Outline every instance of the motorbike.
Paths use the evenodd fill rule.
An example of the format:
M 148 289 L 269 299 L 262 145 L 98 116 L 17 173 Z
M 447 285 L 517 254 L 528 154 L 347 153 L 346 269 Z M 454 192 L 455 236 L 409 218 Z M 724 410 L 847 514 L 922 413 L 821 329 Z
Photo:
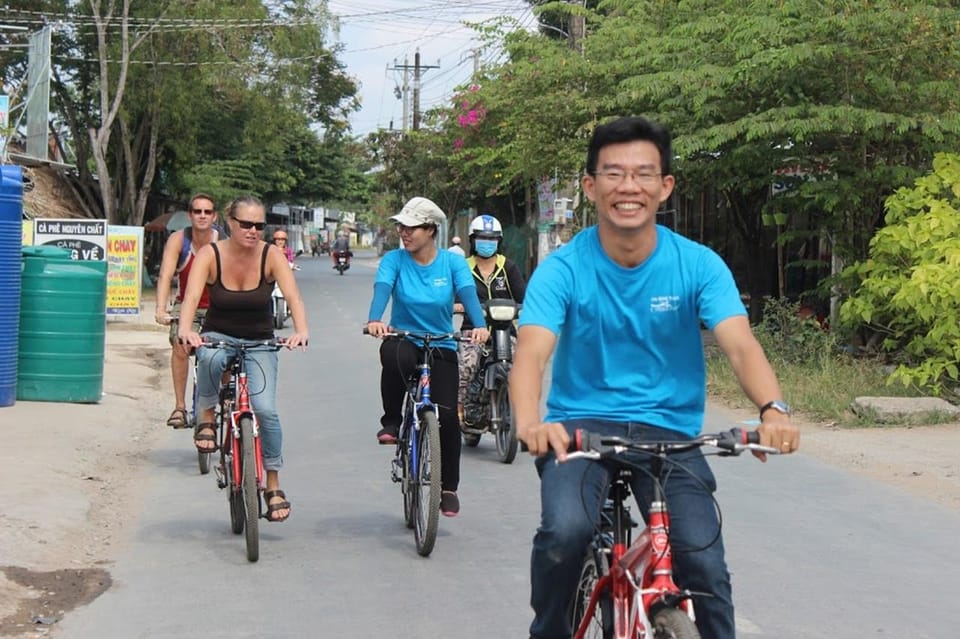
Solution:
M 292 315 L 286 302 L 284 296 L 278 284 L 275 282 L 272 294 L 273 309 L 272 310 L 273 322 L 275 329 L 283 329 L 286 320 Z M 300 270 L 300 266 L 293 262 L 289 262 L 290 269 L 294 271 Z M 298 257 L 303 251 L 298 251 Z
M 472 448 L 478 444 L 482 435 L 488 433 L 493 435 L 501 462 L 508 464 L 514 460 L 518 449 L 518 442 L 512 421 L 508 385 L 508 379 L 512 364 L 515 329 L 514 323 L 521 306 L 511 299 L 490 299 L 484 303 L 484 311 L 490 331 L 490 340 L 481 352 L 481 359 L 475 375 L 468 385 L 464 405 L 464 417 L 461 427 L 464 443 Z
M 350 263 L 351 251 L 337 250 L 334 253 L 335 262 L 334 267 L 338 272 L 342 276 L 344 272 L 350 268 Z

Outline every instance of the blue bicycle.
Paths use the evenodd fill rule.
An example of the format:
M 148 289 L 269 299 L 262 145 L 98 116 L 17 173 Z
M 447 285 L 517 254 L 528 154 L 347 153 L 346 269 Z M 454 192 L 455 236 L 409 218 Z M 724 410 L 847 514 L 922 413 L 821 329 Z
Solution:
M 403 406 L 403 415 L 391 468 L 392 481 L 401 485 L 405 521 L 408 528 L 413 529 L 418 554 L 425 557 L 431 553 L 435 543 L 438 526 L 441 495 L 441 462 L 440 427 L 437 406 L 431 401 L 430 386 L 432 357 L 430 343 L 436 341 L 460 340 L 458 333 L 428 334 L 405 331 L 393 331 L 383 334 L 384 339 L 412 339 L 421 342 L 421 359 L 416 373 L 407 380 L 407 389 Z

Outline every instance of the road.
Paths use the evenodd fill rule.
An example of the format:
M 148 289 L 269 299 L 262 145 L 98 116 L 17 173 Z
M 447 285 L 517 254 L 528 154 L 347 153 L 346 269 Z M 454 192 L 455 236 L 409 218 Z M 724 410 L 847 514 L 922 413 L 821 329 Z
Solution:
M 57 637 L 231 637 L 394 637 L 398 639 L 524 637 L 529 623 L 528 574 L 530 544 L 538 513 L 538 482 L 530 459 L 522 454 L 512 466 L 498 463 L 492 439 L 485 436 L 478 449 L 463 449 L 460 517 L 441 520 L 436 549 L 427 560 L 416 555 L 411 532 L 403 524 L 399 488 L 389 480 L 390 449 L 375 444 L 379 413 L 377 342 L 360 334 L 372 289 L 375 259 L 360 252 L 351 270 L 339 277 L 326 259 L 302 259 L 297 278 L 306 298 L 311 325 L 310 351 L 281 354 L 280 410 L 285 432 L 283 486 L 294 506 L 291 518 L 283 524 L 261 523 L 261 557 L 255 565 L 246 561 L 243 538 L 230 533 L 227 501 L 210 476 L 199 476 L 187 431 L 171 431 L 149 456 L 145 497 L 130 538 L 111 567 L 114 586 L 90 605 L 67 616 L 55 631 Z M 785 639 L 820 637 L 859 639 L 866 636 L 955 637 L 955 616 L 947 602 L 960 588 L 955 541 L 960 528 L 959 515 L 805 456 L 797 455 L 761 464 L 748 457 L 714 462 L 720 485 L 728 556 L 734 581 L 739 636 Z M 714 410 L 708 419 L 708 430 L 729 426 L 729 415 Z

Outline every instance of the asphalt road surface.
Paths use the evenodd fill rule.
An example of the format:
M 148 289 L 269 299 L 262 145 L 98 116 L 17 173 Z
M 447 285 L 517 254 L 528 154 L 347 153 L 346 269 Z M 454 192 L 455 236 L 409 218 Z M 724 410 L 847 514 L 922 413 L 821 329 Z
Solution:
M 172 431 L 149 457 L 145 496 L 130 539 L 110 568 L 115 585 L 90 605 L 67 616 L 54 631 L 58 637 L 148 638 L 388 637 L 403 639 L 446 637 L 457 639 L 525 637 L 529 621 L 529 551 L 538 516 L 538 482 L 530 457 L 521 454 L 512 465 L 499 464 L 491 437 L 487 435 L 477 449 L 463 449 L 460 516 L 441 519 L 437 544 L 430 558 L 420 558 L 403 520 L 399 487 L 389 480 L 391 449 L 374 443 L 380 417 L 378 343 L 362 334 L 377 261 L 360 251 L 351 270 L 339 277 L 326 258 L 302 259 L 297 279 L 307 301 L 312 336 L 308 352 L 281 352 L 279 407 L 284 428 L 285 467 L 280 479 L 294 507 L 290 520 L 279 525 L 261 521 L 261 557 L 254 565 L 246 560 L 243 536 L 231 535 L 226 495 L 216 488 L 213 474 L 200 477 L 188 431 Z M 957 636 L 952 601 L 960 586 L 957 549 L 960 516 L 800 454 L 760 464 L 750 456 L 715 461 L 729 563 L 733 574 L 739 636 L 783 639 L 888 637 L 949 638 Z M 728 414 L 712 411 L 706 430 L 730 427 Z

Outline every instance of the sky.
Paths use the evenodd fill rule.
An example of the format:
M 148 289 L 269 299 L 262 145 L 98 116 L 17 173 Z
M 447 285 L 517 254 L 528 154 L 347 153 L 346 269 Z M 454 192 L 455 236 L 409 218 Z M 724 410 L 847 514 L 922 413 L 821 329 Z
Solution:
M 457 86 L 467 82 L 476 63 L 482 65 L 500 60 L 500 51 L 478 49 L 482 45 L 474 30 L 464 25 L 463 21 L 478 22 L 497 16 L 510 16 L 529 29 L 536 22 L 528 3 L 523 0 L 330 0 L 329 8 L 340 20 L 339 41 L 343 47 L 340 57 L 346 66 L 346 70 L 360 85 L 361 109 L 350 118 L 353 134 L 361 137 L 380 128 L 401 128 L 404 103 L 393 94 L 396 87 L 402 87 L 403 71 L 395 68 L 405 64 L 413 66 L 415 52 L 419 47 L 422 67 L 434 66 L 423 70 L 420 102 L 421 112 L 441 104 L 447 104 Z M 410 88 L 413 75 L 410 70 Z

